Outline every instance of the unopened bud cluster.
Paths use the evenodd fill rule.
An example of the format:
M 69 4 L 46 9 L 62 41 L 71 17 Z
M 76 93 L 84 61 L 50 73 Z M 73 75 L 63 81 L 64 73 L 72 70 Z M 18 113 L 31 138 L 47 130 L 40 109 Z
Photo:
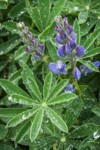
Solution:
M 20 35 L 21 41 L 22 42 L 26 45 L 26 49 L 25 47 L 26 52 L 30 53 L 35 60 L 38 60 L 43 56 L 44 52 L 44 45 L 43 44 L 39 44 L 36 38 L 34 38 L 32 34 L 29 30 L 28 27 L 27 28 L 23 22 L 19 22 L 17 25 L 18 29 L 18 34 Z

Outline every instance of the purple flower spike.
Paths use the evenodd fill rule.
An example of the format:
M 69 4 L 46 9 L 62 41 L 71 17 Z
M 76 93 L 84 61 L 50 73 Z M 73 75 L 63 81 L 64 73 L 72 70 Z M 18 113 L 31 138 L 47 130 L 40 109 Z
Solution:
M 65 74 L 66 72 L 66 64 L 61 61 L 58 61 L 56 65 L 56 63 L 50 63 L 49 66 L 50 71 L 51 71 L 55 74 Z
M 65 58 L 66 57 L 65 46 L 63 45 L 59 47 L 57 51 L 57 55 L 63 58 Z
M 75 91 L 75 87 L 74 89 L 72 84 L 69 84 L 66 86 L 65 93 L 71 93 Z
M 80 70 L 76 67 L 74 69 L 74 78 L 78 80 L 81 78 L 81 74 Z
M 76 55 L 79 57 L 81 57 L 83 54 L 84 56 L 85 50 L 82 46 L 78 45 L 77 44 L 76 51 Z

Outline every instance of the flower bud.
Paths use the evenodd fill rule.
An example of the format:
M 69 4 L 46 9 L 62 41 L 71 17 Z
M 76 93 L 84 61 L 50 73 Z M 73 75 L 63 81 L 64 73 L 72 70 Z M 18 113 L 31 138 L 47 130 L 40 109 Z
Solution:
M 79 57 L 81 57 L 83 54 L 84 56 L 85 50 L 82 46 L 78 45 L 76 47 L 76 55 Z
M 81 78 L 81 74 L 80 70 L 76 67 L 74 69 L 74 78 L 78 80 Z
M 57 55 L 63 58 L 65 58 L 66 57 L 65 46 L 63 45 L 59 47 L 57 51 Z

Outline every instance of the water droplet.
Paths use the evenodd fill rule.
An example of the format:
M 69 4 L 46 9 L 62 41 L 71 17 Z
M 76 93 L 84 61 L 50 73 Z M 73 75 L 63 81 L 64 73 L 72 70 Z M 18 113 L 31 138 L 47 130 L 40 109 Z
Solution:
M 25 120 L 26 119 L 25 115 L 22 115 L 22 119 Z
M 93 136 L 96 140 L 97 139 L 100 137 L 100 135 L 97 130 L 96 132 L 94 132 Z

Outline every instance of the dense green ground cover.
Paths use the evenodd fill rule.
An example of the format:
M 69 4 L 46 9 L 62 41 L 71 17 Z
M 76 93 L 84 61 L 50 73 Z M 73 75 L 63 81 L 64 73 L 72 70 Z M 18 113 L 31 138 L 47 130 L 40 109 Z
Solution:
M 99 106 L 100 100 L 100 21 L 100 0 L 23 0 L 0 0 L 0 150 L 75 150 L 100 150 L 100 110 Z M 59 47 L 66 43 L 68 43 L 67 46 L 71 47 L 73 52 L 71 53 L 68 48 L 57 51 Z M 68 37 L 60 37 L 64 29 L 68 33 Z M 63 29 L 57 28 L 61 22 L 63 27 Z M 62 16 L 62 17 L 59 23 L 57 16 Z M 65 63 L 59 66 L 59 60 Z M 80 70 L 83 64 L 85 70 Z M 63 22 L 65 17 L 69 21 Z M 69 89 L 68 84 L 74 86 Z M 69 30 L 65 29 L 70 24 Z M 80 46 L 78 51 L 77 45 L 82 45 Z M 76 37 L 71 36 L 76 33 Z M 49 65 L 53 62 L 53 67 Z M 62 66 L 65 68 L 61 71 Z

